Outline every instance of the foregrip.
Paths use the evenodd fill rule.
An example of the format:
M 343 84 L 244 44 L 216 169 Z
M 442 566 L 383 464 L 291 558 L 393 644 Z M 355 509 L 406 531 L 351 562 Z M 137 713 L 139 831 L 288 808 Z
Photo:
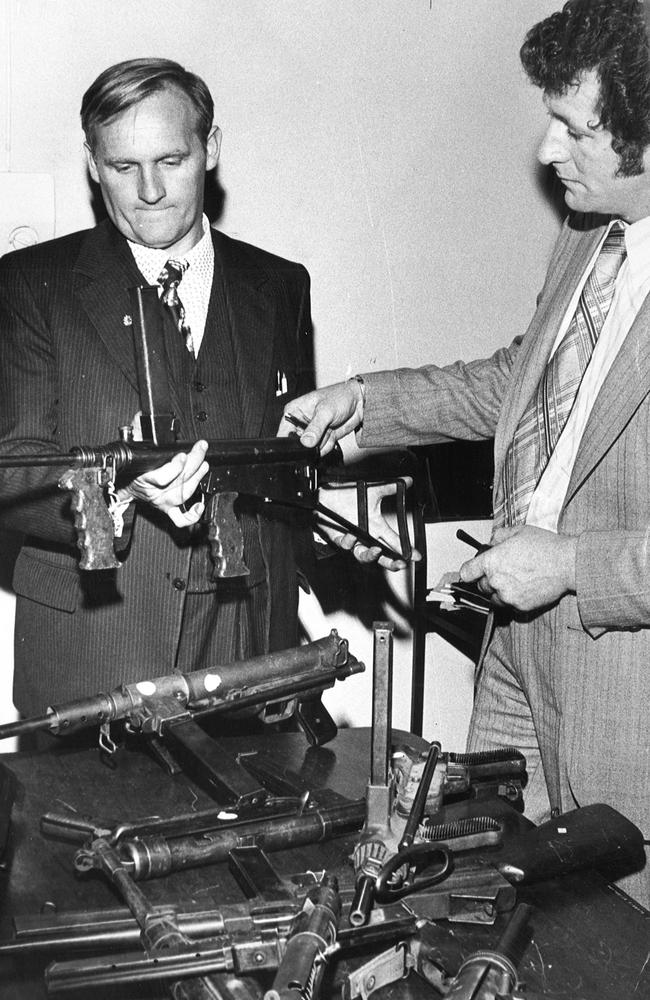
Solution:
M 72 492 L 72 506 L 77 534 L 77 545 L 81 552 L 80 565 L 81 570 L 102 570 L 119 568 L 120 564 L 114 553 L 114 527 L 104 496 L 105 475 L 101 469 L 93 468 L 71 468 L 60 477 L 59 488 Z

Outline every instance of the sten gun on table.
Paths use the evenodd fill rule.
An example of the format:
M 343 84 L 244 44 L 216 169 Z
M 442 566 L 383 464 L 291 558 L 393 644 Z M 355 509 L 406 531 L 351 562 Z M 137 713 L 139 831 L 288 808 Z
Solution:
M 515 908 L 516 887 L 613 862 L 632 871 L 644 858 L 641 832 L 612 808 L 599 804 L 571 811 L 537 828 L 521 831 L 521 820 L 506 802 L 500 806 L 518 821 L 499 847 L 468 862 L 450 838 L 447 847 L 453 854 L 453 868 L 444 882 L 422 889 L 416 885 L 408 898 L 379 899 L 366 924 L 352 927 L 353 877 L 349 867 L 336 871 L 342 917 L 336 938 L 337 946 L 367 947 L 398 939 L 401 945 L 372 959 L 350 976 L 343 1000 L 367 999 L 372 990 L 416 970 L 444 996 L 491 1000 L 492 993 L 471 990 L 500 987 L 505 996 L 515 998 L 516 969 L 528 939 L 526 909 L 518 909 L 495 950 L 468 957 L 458 954 L 458 935 L 436 923 L 441 920 L 493 923 L 497 914 Z M 159 979 L 185 980 L 213 974 L 243 974 L 279 968 L 289 937 L 307 922 L 309 906 L 301 917 L 310 888 L 324 881 L 315 871 L 285 879 L 276 873 L 264 853 L 246 838 L 246 847 L 231 846 L 228 856 L 231 872 L 249 897 L 249 903 L 223 907 L 182 910 L 173 905 L 153 906 L 135 883 L 136 872 L 117 846 L 100 837 L 93 846 L 99 868 L 115 885 L 130 909 L 14 917 L 15 938 L 0 945 L 0 957 L 94 950 L 96 957 L 52 964 L 47 972 L 50 991 Z M 482 921 L 468 913 L 469 898 L 484 912 Z M 163 946 L 167 929 L 176 938 L 172 953 Z M 307 976 L 304 951 L 297 950 L 302 978 Z M 330 927 L 324 938 L 327 951 L 335 945 Z M 318 961 L 323 948 L 314 949 L 308 959 Z M 490 918 L 485 909 L 494 902 L 494 911 Z M 142 950 L 119 953 L 121 949 L 138 947 Z M 489 869 L 501 883 L 489 880 Z M 361 822 L 361 810 L 357 809 L 356 822 Z
M 138 983 L 183 980 L 187 982 L 198 976 L 223 976 L 226 987 L 230 977 L 267 975 L 275 971 L 278 986 L 298 976 L 308 979 L 314 966 L 320 967 L 324 954 L 319 942 L 308 936 L 315 928 L 306 926 L 319 901 L 338 916 L 338 901 L 332 878 L 325 873 L 305 873 L 301 884 L 279 900 L 256 899 L 211 909 L 179 911 L 173 906 L 151 906 L 134 887 L 127 887 L 130 907 L 107 911 L 63 913 L 54 917 L 15 918 L 16 935 L 13 941 L 0 943 L 0 958 L 11 956 L 28 960 L 36 954 L 47 953 L 61 956 L 91 950 L 96 956 L 54 960 L 46 970 L 47 993 Z M 418 921 L 401 904 L 378 911 L 376 921 L 361 929 L 348 928 L 343 917 L 335 928 L 328 912 L 322 929 L 328 932 L 330 949 L 342 952 L 377 946 L 418 933 Z M 141 925 L 156 927 L 162 919 L 178 935 L 173 951 L 151 945 Z M 455 945 L 449 933 L 442 928 L 435 934 L 442 946 Z M 138 902 L 139 920 L 129 909 Z M 316 948 L 303 947 L 315 942 Z
M 518 888 L 584 869 L 617 870 L 626 874 L 639 870 L 645 862 L 642 832 L 624 816 L 606 804 L 593 804 L 572 810 L 527 831 L 513 835 L 507 805 L 479 803 L 473 808 L 482 811 L 497 835 L 495 839 L 483 838 L 481 834 L 467 833 L 476 819 L 455 822 L 441 810 L 441 823 L 433 840 L 415 844 L 401 850 L 382 865 L 375 877 L 374 898 L 378 904 L 387 905 L 406 897 L 415 914 L 422 919 L 445 919 L 460 923 L 493 924 L 498 913 L 513 909 Z M 430 874 L 435 865 L 443 874 L 437 881 Z M 395 880 L 398 871 L 407 872 Z
M 635 825 L 606 804 L 592 804 L 565 814 L 519 837 L 511 839 L 508 817 L 520 805 L 526 781 L 525 760 L 519 751 L 507 749 L 459 755 L 443 754 L 439 742 L 431 743 L 424 759 L 416 761 L 401 753 L 402 780 L 398 785 L 396 759 L 391 742 L 392 624 L 385 622 L 374 622 L 373 715 L 370 777 L 366 791 L 366 820 L 353 853 L 356 882 L 350 913 L 351 924 L 362 927 L 371 917 L 374 903 L 391 903 L 407 895 L 420 918 L 479 923 L 493 923 L 498 912 L 513 907 L 518 886 L 581 868 L 621 864 L 626 872 L 638 870 L 645 862 L 642 834 Z M 414 900 L 428 899 L 426 912 L 419 911 Z M 473 788 L 484 783 L 492 800 Z M 456 795 L 469 793 L 470 802 L 453 801 Z
M 271 812 L 277 801 L 269 798 L 257 814 L 234 820 L 225 820 L 218 808 L 166 817 L 151 817 L 114 823 L 81 817 L 76 813 L 65 814 L 47 813 L 41 818 L 41 830 L 46 834 L 82 843 L 74 858 L 74 868 L 81 873 L 97 867 L 93 844 L 96 839 L 106 840 L 117 849 L 125 867 L 135 881 L 163 877 L 171 873 L 225 861 L 245 845 L 263 845 L 265 852 L 290 849 L 299 845 L 320 842 L 360 831 L 366 812 L 364 799 L 349 800 L 328 789 L 316 790 L 305 799 L 304 788 L 287 786 L 284 790 L 294 797 L 279 802 L 285 805 Z M 453 843 L 447 842 L 454 850 L 466 850 L 477 844 L 502 843 L 501 824 L 491 819 L 487 832 L 481 836 L 466 835 L 463 830 L 473 822 L 448 822 L 444 828 L 448 836 L 453 835 Z M 244 767 L 266 783 L 273 785 L 273 775 L 255 761 L 256 755 L 241 757 Z M 356 919 L 357 905 L 353 898 L 349 920 L 356 927 L 365 922 Z M 440 826 L 431 827 L 432 835 L 440 834 Z M 468 787 L 468 796 L 472 796 L 474 784 Z M 477 783 L 481 784 L 479 764 Z M 302 800 L 296 799 L 302 791 Z
M 342 918 L 336 941 L 341 946 L 363 947 L 398 939 L 402 945 L 374 957 L 349 977 L 343 1000 L 367 999 L 372 990 L 416 971 L 443 995 L 466 1000 L 491 1000 L 501 995 L 519 999 L 517 968 L 528 940 L 528 908 L 518 908 L 495 949 L 468 956 L 458 956 L 458 935 L 435 922 L 443 920 L 492 924 L 498 914 L 515 908 L 516 887 L 615 861 L 633 870 L 643 857 L 642 835 L 630 822 L 606 805 L 591 805 L 566 814 L 537 828 L 510 835 L 492 854 L 467 861 L 457 855 L 446 881 L 420 890 L 416 885 L 408 899 L 381 899 L 364 926 L 351 926 L 350 916 L 354 889 L 349 868 L 337 872 Z M 255 872 L 260 876 L 259 851 L 245 846 L 236 869 L 246 873 L 246 887 L 253 885 L 251 903 L 194 912 L 150 905 L 134 882 L 133 868 L 105 840 L 95 843 L 99 866 L 114 882 L 131 910 L 16 917 L 16 939 L 0 945 L 0 956 L 71 950 L 111 951 L 93 958 L 53 963 L 47 973 L 51 992 L 98 985 L 193 977 L 223 973 L 237 975 L 278 968 L 292 931 L 306 923 L 306 914 L 301 917 L 306 881 L 270 879 L 268 867 L 261 872 L 259 894 L 255 896 Z M 162 920 L 179 936 L 173 953 L 162 953 L 152 942 L 149 931 L 159 933 Z M 473 920 L 467 908 L 470 898 L 483 910 L 494 903 L 494 913 Z M 298 952 L 302 978 L 306 977 L 305 952 Z M 142 950 L 118 953 L 120 948 L 137 947 L 138 940 Z M 316 947 L 308 957 L 317 961 L 322 949 Z M 328 949 L 335 944 L 330 928 Z M 489 880 L 490 869 L 501 883 Z
M 321 702 L 322 692 L 336 682 L 364 670 L 364 665 L 349 652 L 348 643 L 333 629 L 329 636 L 297 647 L 224 666 L 218 665 L 184 674 L 173 674 L 122 685 L 111 691 L 49 707 L 43 716 L 1 725 L 0 739 L 46 730 L 55 735 L 69 734 L 85 728 L 100 726 L 100 747 L 110 754 L 117 748 L 110 737 L 110 723 L 123 719 L 130 730 L 147 736 L 164 756 L 167 743 L 187 758 L 208 789 L 239 809 L 261 805 L 267 793 L 219 741 L 208 736 L 196 720 L 249 709 L 260 709 L 265 723 L 276 722 L 295 717 L 312 745 L 323 745 L 335 736 L 338 728 Z M 179 769 L 168 759 L 170 770 Z

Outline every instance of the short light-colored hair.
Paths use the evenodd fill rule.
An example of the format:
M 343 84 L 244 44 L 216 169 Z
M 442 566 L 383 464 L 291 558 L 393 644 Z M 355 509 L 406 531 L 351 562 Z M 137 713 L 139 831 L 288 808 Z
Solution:
M 120 114 L 151 95 L 169 88 L 177 88 L 189 98 L 196 112 L 196 131 L 203 144 L 207 142 L 208 136 L 213 125 L 214 105 L 209 89 L 203 80 L 174 61 L 160 58 L 140 58 L 120 62 L 104 70 L 91 85 L 83 96 L 81 107 L 81 122 L 89 148 L 94 151 L 97 127 L 108 124 Z

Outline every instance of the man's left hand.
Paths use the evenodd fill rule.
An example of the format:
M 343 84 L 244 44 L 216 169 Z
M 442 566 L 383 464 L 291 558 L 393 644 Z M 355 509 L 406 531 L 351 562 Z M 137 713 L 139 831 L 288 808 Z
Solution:
M 496 604 L 509 606 L 520 611 L 530 611 L 550 605 L 567 593 L 576 591 L 575 571 L 577 536 L 557 534 L 540 528 L 526 525 L 495 529 L 490 549 L 463 564 L 460 569 L 460 579 L 464 582 L 476 582 L 480 590 Z
M 336 545 L 344 550 L 351 551 L 355 559 L 361 563 L 370 563 L 377 562 L 385 569 L 396 571 L 406 568 L 407 563 L 403 560 L 393 559 L 383 554 L 381 548 L 364 544 L 353 534 L 338 526 L 333 522 L 327 523 L 327 514 L 319 515 L 318 531 Z M 368 486 L 368 529 L 370 534 L 394 550 L 400 551 L 401 542 L 399 536 L 390 525 L 382 510 L 382 501 L 385 496 L 395 495 L 397 488 L 396 483 Z M 357 523 L 357 504 L 355 487 L 348 485 L 322 488 L 318 497 L 325 505 L 352 523 Z M 421 559 L 420 553 L 413 549 L 410 561 L 416 562 Z M 411 477 L 403 477 L 408 488 L 412 485 Z
M 208 447 L 207 441 L 199 440 L 188 453 L 180 452 L 164 465 L 143 474 L 118 491 L 117 500 L 129 500 L 136 499 L 150 504 L 164 512 L 177 527 L 187 527 L 197 522 L 204 510 L 204 501 L 195 502 L 189 510 L 184 510 L 183 506 L 195 493 L 202 478 L 208 474 L 209 467 L 205 459 Z

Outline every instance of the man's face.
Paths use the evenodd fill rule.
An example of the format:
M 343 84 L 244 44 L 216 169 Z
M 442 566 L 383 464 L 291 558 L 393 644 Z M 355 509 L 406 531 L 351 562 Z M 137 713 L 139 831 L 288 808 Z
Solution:
M 551 165 L 564 186 L 566 204 L 571 210 L 619 216 L 629 222 L 633 222 L 650 214 L 650 158 L 647 150 L 644 158 L 646 169 L 642 174 L 631 177 L 617 176 L 619 158 L 612 148 L 612 134 L 598 124 L 599 117 L 596 110 L 600 89 L 598 75 L 594 70 L 583 75 L 578 86 L 570 88 L 565 95 L 545 95 L 544 100 L 550 119 L 548 127 L 538 153 L 539 160 L 546 165 Z
M 176 255 L 183 255 L 201 239 L 205 173 L 217 165 L 219 150 L 219 130 L 214 128 L 204 146 L 196 132 L 196 112 L 189 98 L 177 88 L 171 87 L 144 99 L 124 112 L 108 124 L 96 129 L 94 153 L 86 148 L 89 170 L 94 180 L 99 183 L 109 217 L 123 236 L 136 243 L 151 247 L 168 249 Z

